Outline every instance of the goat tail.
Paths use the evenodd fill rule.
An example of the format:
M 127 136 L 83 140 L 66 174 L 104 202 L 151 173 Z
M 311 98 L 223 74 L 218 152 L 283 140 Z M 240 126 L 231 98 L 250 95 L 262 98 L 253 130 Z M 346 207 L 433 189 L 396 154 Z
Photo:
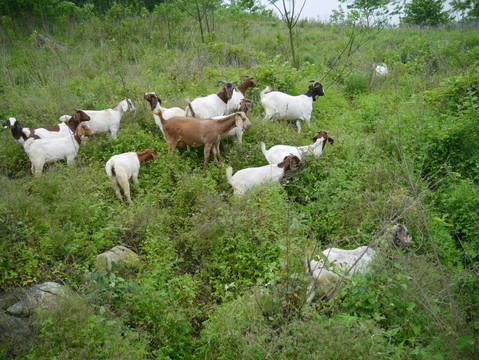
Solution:
M 260 92 L 260 98 L 262 99 L 265 94 L 271 91 L 271 89 L 268 85 L 265 89 Z
M 185 100 L 187 104 L 187 109 L 186 114 L 187 116 L 191 115 L 191 117 L 195 118 L 196 116 L 196 115 L 191 104 L 191 102 L 188 97 L 186 100 L 185 98 Z
M 229 166 L 226 170 L 226 176 L 228 181 L 232 186 L 232 176 L 233 170 L 231 166 Z
M 116 177 L 116 173 L 114 167 L 114 163 L 111 158 L 106 164 L 105 169 L 106 173 L 109 178 Z
M 260 142 L 261 149 L 265 157 L 267 158 L 267 153 L 266 149 L 265 144 L 264 142 Z

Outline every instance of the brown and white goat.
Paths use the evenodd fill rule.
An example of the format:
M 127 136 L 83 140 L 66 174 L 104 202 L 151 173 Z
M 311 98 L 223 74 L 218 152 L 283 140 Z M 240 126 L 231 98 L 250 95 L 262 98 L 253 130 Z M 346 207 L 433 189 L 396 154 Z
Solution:
M 234 88 L 231 98 L 227 103 L 227 109 L 225 115 L 235 111 L 244 111 L 240 109 L 241 105 L 241 101 L 245 98 L 246 91 L 251 87 L 255 87 L 258 86 L 258 82 L 254 78 L 250 76 L 245 76 L 242 83 L 236 88 Z
M 138 183 L 138 176 L 141 163 L 151 158 L 156 164 L 156 158 L 157 154 L 155 149 L 147 149 L 137 152 L 128 152 L 112 156 L 106 163 L 105 170 L 109 180 L 119 200 L 123 201 L 120 190 L 121 187 L 130 206 L 132 202 L 130 194 L 129 179 L 132 178 L 135 183 Z
M 247 191 L 255 186 L 268 182 L 279 182 L 284 176 L 286 171 L 298 169 L 297 168 L 302 165 L 300 160 L 297 156 L 291 155 L 287 155 L 281 163 L 259 167 L 247 168 L 238 171 L 233 175 L 231 166 L 226 169 L 226 173 L 227 179 L 231 186 L 233 187 L 235 195 L 242 195 Z
M 28 138 L 43 139 L 48 139 L 61 138 L 73 134 L 81 122 L 88 121 L 90 120 L 90 116 L 87 115 L 84 111 L 80 110 L 76 110 L 68 120 L 59 124 L 52 126 L 48 126 L 36 128 L 24 128 L 23 132 Z
M 219 165 L 219 145 L 222 135 L 226 133 L 236 126 L 241 129 L 248 129 L 250 125 L 244 125 L 249 124 L 249 120 L 243 112 L 238 112 L 218 120 L 212 119 L 202 119 L 187 117 L 173 117 L 166 121 L 162 115 L 162 110 L 158 109 L 154 113 L 159 115 L 163 128 L 166 140 L 169 146 L 170 151 L 178 146 L 183 147 L 190 146 L 195 147 L 204 146 L 204 166 L 209 161 L 210 152 L 212 152 L 216 163 Z
M 185 110 L 186 116 L 200 118 L 211 118 L 216 116 L 220 116 L 225 114 L 227 110 L 227 104 L 233 95 L 234 85 L 233 86 L 234 81 L 231 82 L 221 81 L 224 84 L 216 94 L 211 94 L 205 97 L 201 97 L 197 98 L 190 102 L 188 101 L 188 105 Z

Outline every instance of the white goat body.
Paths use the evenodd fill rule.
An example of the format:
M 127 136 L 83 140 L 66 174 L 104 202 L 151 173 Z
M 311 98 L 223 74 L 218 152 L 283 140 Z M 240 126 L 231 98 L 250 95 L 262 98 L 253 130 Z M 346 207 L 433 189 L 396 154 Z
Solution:
M 90 118 L 88 125 L 93 133 L 97 133 L 110 132 L 110 136 L 112 139 L 116 139 L 122 117 L 125 112 L 129 110 L 132 111 L 137 111 L 131 99 L 125 98 L 118 103 L 115 107 L 109 109 L 101 110 L 83 110 Z M 63 121 L 70 118 L 64 115 L 59 118 Z
M 24 148 L 31 161 L 31 170 L 34 176 L 40 176 L 42 173 L 44 164 L 64 159 L 66 159 L 68 164 L 72 164 L 78 152 L 80 144 L 85 137 L 93 135 L 87 125 L 79 125 L 74 133 L 61 138 L 47 139 L 40 139 L 28 138 L 24 145 Z
M 156 164 L 156 151 L 153 149 L 147 149 L 140 152 L 128 152 L 112 156 L 107 162 L 105 166 L 105 171 L 111 184 L 115 191 L 116 195 L 120 201 L 123 201 L 121 196 L 120 187 L 122 188 L 129 204 L 132 204 L 130 193 L 129 179 L 132 178 L 135 183 L 138 183 L 138 176 L 141 163 L 150 158 L 152 158 Z
M 307 302 L 311 301 L 314 297 L 316 293 L 315 289 L 318 288 L 323 294 L 323 298 L 331 298 L 338 289 L 336 285 L 340 278 L 346 274 L 351 275 L 356 273 L 361 274 L 365 273 L 369 264 L 376 253 L 376 251 L 367 246 L 362 246 L 352 250 L 345 250 L 337 248 L 329 248 L 323 251 L 322 254 L 329 264 L 328 269 L 325 265 L 325 261 L 319 257 L 311 259 L 308 254 L 306 261 L 307 272 L 313 280 L 308 289 L 309 296 Z
M 316 100 L 316 96 L 323 96 L 324 92 L 322 86 L 319 82 L 314 82 L 309 88 L 307 94 L 294 96 L 277 91 L 270 92 L 271 90 L 268 85 L 260 94 L 261 102 L 265 111 L 265 115 L 264 119 L 268 118 L 272 120 L 296 120 L 298 134 L 301 130 L 300 120 L 305 121 L 309 127 L 310 126 L 311 116 L 313 107 L 312 103 Z
M 209 95 L 204 97 L 199 97 L 188 103 L 188 105 L 185 111 L 187 117 L 192 117 L 205 119 L 210 118 L 217 116 L 221 116 L 225 114 L 227 110 L 227 104 L 231 97 L 233 93 L 234 88 L 232 82 L 224 82 L 224 85 L 220 89 L 218 93 Z
M 227 104 L 225 115 L 233 112 L 240 111 L 245 111 L 240 109 L 242 101 L 245 97 L 246 91 L 249 87 L 254 87 L 259 86 L 257 82 L 253 77 L 249 76 L 245 76 L 243 81 L 238 87 L 233 89 L 232 97 L 228 100 Z
M 166 121 L 172 117 L 179 116 L 187 116 L 184 110 L 178 107 L 166 108 L 161 106 L 162 101 L 156 93 L 152 92 L 144 93 L 144 99 L 150 103 L 154 119 L 155 122 L 162 132 L 163 136 L 165 136 L 161 122 L 160 117 L 154 113 L 155 111 L 162 110 L 163 117 Z
M 327 131 L 323 130 L 317 133 L 313 138 L 313 144 L 305 146 L 300 146 L 298 147 L 290 145 L 277 145 L 273 146 L 267 151 L 264 142 L 260 143 L 262 151 L 267 161 L 271 164 L 275 164 L 281 162 L 284 158 L 286 156 L 291 154 L 297 156 L 301 161 L 304 154 L 311 154 L 317 157 L 321 156 L 327 139 L 332 145 L 335 141 L 328 135 Z
M 255 186 L 268 182 L 279 182 L 287 170 L 295 170 L 300 165 L 300 161 L 298 157 L 289 155 L 280 164 L 268 165 L 260 167 L 246 168 L 238 171 L 233 175 L 231 166 L 226 169 L 226 176 L 228 181 L 233 188 L 235 195 L 242 195 L 247 191 Z
M 76 110 L 72 116 L 68 116 L 68 119 L 64 118 L 66 120 L 54 126 L 41 127 L 37 128 L 25 128 L 21 131 L 29 138 L 42 139 L 52 139 L 65 137 L 73 134 L 81 122 L 89 121 L 90 117 L 86 113 L 81 110 Z

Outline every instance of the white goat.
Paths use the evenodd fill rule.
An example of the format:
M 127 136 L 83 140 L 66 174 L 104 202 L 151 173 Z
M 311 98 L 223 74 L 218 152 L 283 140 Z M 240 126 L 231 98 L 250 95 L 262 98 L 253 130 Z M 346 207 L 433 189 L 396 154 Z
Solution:
M 277 91 L 269 92 L 272 90 L 267 86 L 260 94 L 261 102 L 265 110 L 265 116 L 263 120 L 267 118 L 273 120 L 296 120 L 296 124 L 299 134 L 301 130 L 300 120 L 306 121 L 307 125 L 310 126 L 310 123 L 313 106 L 313 101 L 316 101 L 316 96 L 324 96 L 323 86 L 318 81 L 312 81 L 313 83 L 304 95 L 293 96 Z
M 231 97 L 233 93 L 234 86 L 233 85 L 234 82 L 230 82 L 222 81 L 224 84 L 220 89 L 218 93 L 209 95 L 205 97 L 201 97 L 197 98 L 190 102 L 188 101 L 188 105 L 185 111 L 187 117 L 204 118 L 212 118 L 212 117 L 224 115 L 227 110 L 227 104 Z
M 236 136 L 239 144 L 242 144 L 242 139 L 244 131 L 250 128 L 251 124 L 247 118 L 246 117 L 247 122 L 246 120 L 243 125 L 245 127 L 242 129 L 238 128 L 240 127 L 235 127 L 226 133 L 222 135 L 222 138 L 230 137 L 231 136 Z M 250 99 L 242 99 L 238 108 L 238 112 L 242 112 L 246 113 L 253 108 L 253 105 Z M 218 120 L 223 119 L 228 116 L 215 116 L 217 117 L 213 117 L 213 119 Z
M 24 148 L 31 161 L 31 170 L 34 176 L 40 176 L 42 173 L 44 164 L 50 162 L 61 160 L 66 158 L 68 164 L 71 165 L 78 152 L 80 145 L 84 138 L 93 135 L 87 125 L 80 124 L 72 135 L 69 135 L 61 138 L 49 139 L 40 139 L 28 138 L 24 145 Z
M 294 170 L 301 165 L 301 160 L 296 156 L 290 155 L 285 157 L 282 162 L 274 165 L 268 165 L 260 167 L 247 168 L 240 170 L 233 175 L 231 165 L 226 170 L 226 176 L 228 181 L 233 188 L 235 195 L 242 195 L 250 189 L 263 183 L 270 182 L 279 182 L 287 170 Z
M 90 117 L 86 113 L 81 110 L 76 110 L 69 119 L 61 123 L 54 126 L 41 127 L 37 128 L 25 128 L 21 131 L 29 138 L 42 139 L 49 139 L 60 138 L 68 136 L 72 134 L 77 128 L 81 122 L 89 121 Z
M 362 246 L 352 250 L 345 250 L 337 248 L 329 248 L 323 251 L 321 255 L 311 258 L 309 251 L 306 255 L 305 262 L 306 272 L 311 278 L 311 282 L 308 288 L 308 295 L 307 302 L 312 301 L 318 289 L 322 294 L 321 298 L 325 300 L 332 298 L 340 289 L 338 285 L 343 278 L 353 274 L 364 274 L 368 269 L 369 265 L 377 252 L 369 246 Z M 400 247 L 407 250 L 410 246 L 411 242 L 407 228 L 401 224 L 396 224 L 391 230 L 391 235 L 389 239 L 389 244 L 395 248 Z M 378 246 L 382 245 L 380 241 Z
M 154 118 L 155 122 L 162 132 L 164 137 L 163 127 L 159 116 L 154 113 L 154 112 L 161 108 L 164 119 L 167 120 L 175 116 L 187 116 L 184 110 L 178 107 L 173 107 L 168 109 L 161 106 L 162 100 L 153 92 L 149 92 L 144 94 L 144 99 L 150 103 Z
M 229 114 L 233 112 L 240 111 L 245 111 L 240 109 L 241 103 L 244 98 L 245 98 L 245 94 L 248 88 L 258 86 L 258 82 L 254 78 L 250 76 L 245 76 L 242 83 L 238 87 L 233 89 L 233 93 L 231 97 L 227 103 L 227 108 L 225 114 Z
M 384 76 L 388 74 L 388 69 L 386 64 L 384 63 L 381 65 L 379 65 L 375 66 L 375 74 L 378 76 Z
M 313 138 L 313 144 L 305 146 L 298 147 L 289 145 L 277 145 L 273 146 L 267 151 L 264 142 L 260 143 L 262 151 L 265 157 L 269 164 L 275 164 L 280 162 L 286 156 L 290 154 L 295 155 L 302 161 L 303 154 L 311 154 L 317 157 L 321 156 L 325 145 L 327 141 L 332 145 L 334 141 L 328 134 L 326 130 L 322 130 L 317 133 Z
M 110 138 L 116 139 L 122 117 L 124 113 L 129 110 L 134 112 L 136 109 L 131 99 L 125 98 L 118 103 L 115 107 L 109 109 L 101 110 L 83 110 L 90 118 L 88 125 L 93 133 L 97 133 L 110 132 Z M 70 118 L 67 114 L 60 117 L 61 122 Z
M 116 195 L 120 201 L 123 201 L 120 190 L 121 186 L 129 204 L 132 204 L 130 193 L 129 179 L 133 178 L 134 183 L 138 183 L 138 176 L 141 163 L 151 158 L 152 158 L 156 164 L 156 158 L 157 152 L 153 149 L 148 149 L 138 152 L 130 152 L 112 156 L 106 163 L 105 170 L 111 184 L 115 191 Z

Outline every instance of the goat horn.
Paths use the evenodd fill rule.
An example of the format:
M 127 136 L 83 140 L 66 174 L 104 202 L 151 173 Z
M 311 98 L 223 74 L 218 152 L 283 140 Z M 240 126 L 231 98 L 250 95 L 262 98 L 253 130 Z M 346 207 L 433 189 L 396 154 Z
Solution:
M 228 83 L 224 80 L 219 80 L 217 81 L 224 84 Z

